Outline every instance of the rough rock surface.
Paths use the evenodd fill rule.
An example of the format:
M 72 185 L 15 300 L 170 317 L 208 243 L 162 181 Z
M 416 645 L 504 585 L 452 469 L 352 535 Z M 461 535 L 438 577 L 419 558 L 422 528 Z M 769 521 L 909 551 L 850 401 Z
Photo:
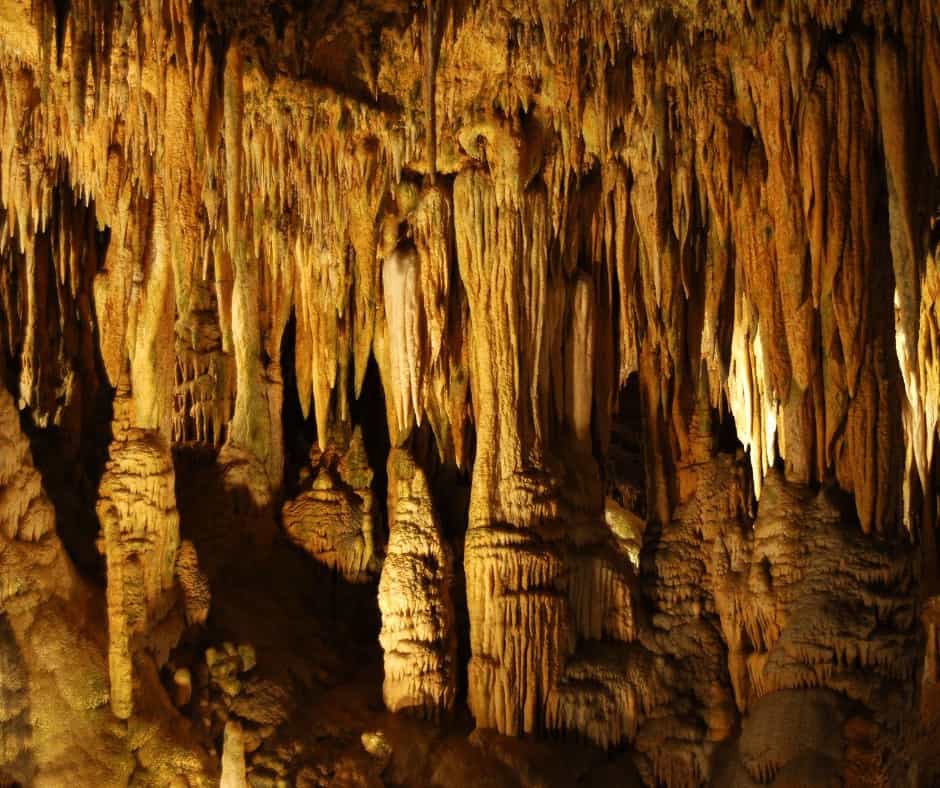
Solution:
M 102 529 L 101 548 L 106 558 L 111 707 L 116 716 L 125 719 L 132 713 L 133 659 L 141 645 L 164 621 L 175 602 L 176 581 L 175 570 L 179 545 L 179 529 L 174 490 L 174 473 L 168 445 L 158 432 L 131 428 L 121 417 L 130 406 L 123 397 L 116 400 L 115 438 L 110 448 L 110 459 L 101 480 L 97 510 Z M 175 640 L 162 646 L 165 652 L 174 644 Z
M 3 589 L 0 595 L 0 652 L 2 699 L 0 722 L 0 782 L 50 787 L 64 784 L 114 786 L 133 784 L 153 786 L 169 784 L 174 779 L 185 779 L 188 786 L 209 786 L 215 770 L 198 741 L 191 737 L 181 717 L 159 703 L 160 688 L 150 656 L 138 655 L 136 695 L 145 705 L 127 725 L 116 725 L 108 706 L 118 692 L 131 692 L 132 654 L 126 673 L 115 678 L 126 683 L 115 688 L 114 645 L 109 650 L 103 596 L 87 585 L 75 571 L 55 531 L 55 512 L 32 461 L 28 440 L 21 430 L 15 404 L 6 389 L 0 390 L 0 469 Z
M 434 719 L 452 709 L 456 693 L 456 625 L 451 593 L 453 578 L 452 558 L 440 528 L 425 474 L 406 450 L 395 448 L 390 453 L 388 463 L 389 493 L 389 541 L 378 589 L 378 602 L 382 617 L 380 641 L 385 653 L 383 696 L 386 706 L 392 711 L 407 710 Z
M 931 784 L 940 778 L 940 568 L 938 560 L 940 373 L 940 6 L 933 0 L 636 0 L 351 0 L 347 3 L 0 0 L 0 783 L 109 785 L 370 785 L 635 783 L 678 785 Z M 543 733 L 563 739 L 565 758 L 542 770 Z
M 304 468 L 309 480 L 299 495 L 285 503 L 282 513 L 285 531 L 291 540 L 318 561 L 335 570 L 350 582 L 363 582 L 375 573 L 376 555 L 373 495 L 370 485 L 372 477 L 362 440 L 361 430 L 357 427 L 346 449 L 341 455 L 331 447 L 324 453 L 315 447 L 311 459 L 312 470 Z

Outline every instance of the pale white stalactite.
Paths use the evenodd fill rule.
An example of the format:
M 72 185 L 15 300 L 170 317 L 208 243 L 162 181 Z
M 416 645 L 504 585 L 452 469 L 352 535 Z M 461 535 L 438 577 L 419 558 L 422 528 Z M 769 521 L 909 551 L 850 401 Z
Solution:
M 582 448 L 590 449 L 591 433 L 591 412 L 593 397 L 593 383 L 595 330 L 594 321 L 594 289 L 592 281 L 586 276 L 579 276 L 574 285 L 570 313 L 570 332 L 566 346 L 567 362 L 565 385 L 567 396 L 567 418 L 573 430 L 575 438 Z
M 420 283 L 419 258 L 414 248 L 395 249 L 384 262 L 382 275 L 387 331 L 386 337 L 390 375 L 386 390 L 392 400 L 396 421 L 392 440 L 398 445 L 407 437 L 416 421 L 421 423 L 422 407 L 419 399 L 421 391 L 420 373 L 422 366 Z

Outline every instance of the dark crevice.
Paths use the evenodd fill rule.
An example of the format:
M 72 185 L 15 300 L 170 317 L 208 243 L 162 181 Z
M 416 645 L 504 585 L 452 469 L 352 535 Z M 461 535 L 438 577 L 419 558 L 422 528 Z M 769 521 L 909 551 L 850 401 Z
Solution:
M 613 415 L 610 445 L 606 461 L 607 495 L 613 498 L 618 504 L 645 519 L 647 511 L 642 412 L 638 374 L 631 374 L 618 396 L 617 412 Z
M 296 329 L 296 315 L 292 309 L 281 338 L 280 363 L 283 379 L 283 401 L 281 413 L 285 456 L 284 473 L 284 493 L 289 499 L 299 492 L 298 471 L 309 462 L 310 449 L 317 440 L 315 415 L 311 406 L 305 419 L 298 393 L 295 367 Z
M 391 446 L 387 418 L 385 396 L 378 367 L 374 357 L 370 355 L 360 395 L 351 405 L 352 424 L 360 426 L 364 445 L 373 477 L 371 486 L 378 516 L 377 522 L 381 522 L 387 540 L 387 504 L 388 486 L 387 461 Z

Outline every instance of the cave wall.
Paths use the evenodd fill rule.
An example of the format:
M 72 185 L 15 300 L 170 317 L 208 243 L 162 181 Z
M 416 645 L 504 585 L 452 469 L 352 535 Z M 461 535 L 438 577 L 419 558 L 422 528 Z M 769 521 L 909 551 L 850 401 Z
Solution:
M 800 769 L 897 785 L 932 730 L 936 660 L 937 417 L 940 410 L 940 235 L 940 10 L 931 0 L 689 3 L 432 2 L 430 10 L 395 1 L 324 4 L 305 10 L 278 3 L 1 2 L 0 14 L 0 313 L 6 381 L 28 429 L 110 430 L 110 458 L 96 494 L 107 580 L 111 709 L 132 719 L 135 659 L 145 652 L 161 662 L 182 628 L 173 446 L 211 448 L 260 507 L 277 500 L 289 538 L 354 583 L 377 581 L 386 653 L 386 704 L 436 717 L 456 698 L 454 574 L 465 583 L 469 646 L 465 701 L 477 725 L 514 735 L 560 730 L 604 747 L 633 746 L 643 779 L 671 784 L 800 781 Z M 373 474 L 353 412 L 373 357 L 380 372 L 389 437 L 387 504 L 375 504 Z M 639 399 L 644 501 L 612 499 L 611 439 L 621 432 L 620 393 L 630 380 Z M 466 535 L 449 545 L 423 467 L 430 453 L 471 477 Z M 318 439 L 295 492 L 285 501 L 284 380 L 290 381 Z M 103 390 L 113 393 L 112 425 L 96 424 L 89 408 Z M 835 739 L 798 732 L 837 719 Z M 789 744 L 770 746 L 775 719 Z M 294 346 L 281 355 L 289 319 Z

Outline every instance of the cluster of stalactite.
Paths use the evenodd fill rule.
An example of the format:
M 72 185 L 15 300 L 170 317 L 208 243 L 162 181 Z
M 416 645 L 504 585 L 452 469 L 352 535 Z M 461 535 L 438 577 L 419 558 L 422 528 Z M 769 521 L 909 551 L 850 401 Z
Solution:
M 200 442 L 247 459 L 256 485 L 278 493 L 284 484 L 282 339 L 293 314 L 292 380 L 319 439 L 299 495 L 283 504 L 284 529 L 307 552 L 356 582 L 378 577 L 381 555 L 368 459 L 351 411 L 373 357 L 380 373 L 393 452 L 405 452 L 426 422 L 442 459 L 472 474 L 464 559 L 470 647 L 467 700 L 477 724 L 511 734 L 562 728 L 609 747 L 632 741 L 648 780 L 691 785 L 714 777 L 712 752 L 746 720 L 730 766 L 764 782 L 801 767 L 798 752 L 763 750 L 759 706 L 811 687 L 820 718 L 835 703 L 859 762 L 893 731 L 905 705 L 878 701 L 918 671 L 915 607 L 936 582 L 937 430 L 940 407 L 940 266 L 935 215 L 940 198 L 940 10 L 929 0 L 698 4 L 439 1 L 433 27 L 406 2 L 377 13 L 359 5 L 313 32 L 292 17 L 279 26 L 261 3 L 238 19 L 210 4 L 205 19 L 183 0 L 138 5 L 81 0 L 66 14 L 9 0 L 0 4 L 0 322 L 18 402 L 39 427 L 57 423 L 105 382 L 118 391 L 110 463 L 98 495 L 108 579 L 112 708 L 130 716 L 135 652 L 163 653 L 174 634 L 155 634 L 175 603 L 178 532 L 170 448 Z M 454 616 L 446 586 L 451 572 L 423 474 L 390 463 L 388 560 L 380 590 L 391 675 L 385 700 L 434 716 L 454 703 Z M 605 501 L 604 471 L 620 389 L 636 374 L 643 418 L 646 529 L 627 501 Z M 334 28 L 358 19 L 343 81 L 323 63 Z M 742 455 L 719 453 L 715 413 L 733 421 Z M 842 692 L 870 710 L 861 723 L 826 692 Z M 418 570 L 428 573 L 421 600 L 399 600 Z

